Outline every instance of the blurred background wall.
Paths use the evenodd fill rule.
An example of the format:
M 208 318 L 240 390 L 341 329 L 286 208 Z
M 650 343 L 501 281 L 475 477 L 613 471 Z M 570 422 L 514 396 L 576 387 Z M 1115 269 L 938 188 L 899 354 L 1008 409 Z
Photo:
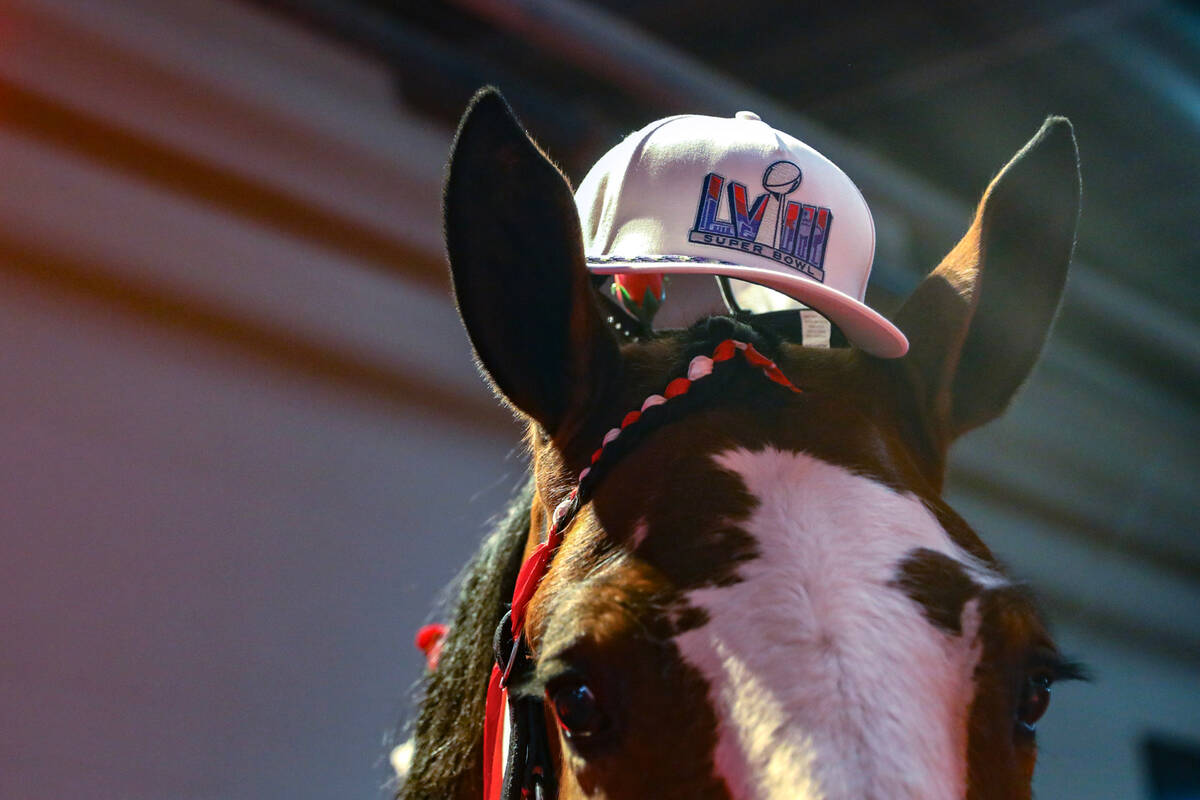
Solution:
M 391 0 L 0 0 L 0 798 L 312 798 L 381 796 L 390 734 L 412 709 L 409 691 L 423 665 L 410 640 L 523 474 L 518 429 L 477 378 L 448 296 L 440 245 L 439 184 L 454 122 L 475 87 L 495 82 L 573 180 L 626 132 L 678 110 L 728 115 L 747 107 L 832 156 L 865 191 L 881 235 L 870 302 L 889 311 L 958 238 L 985 183 L 1051 112 L 1071 116 L 1081 145 L 1085 192 L 1080 244 L 1062 315 L 1042 365 L 1007 417 L 961 442 L 951 467 L 950 500 L 1042 598 L 1065 649 L 1092 664 L 1098 683 L 1062 687 L 1041 730 L 1041 798 L 1155 798 L 1200 746 L 1200 534 L 1195 503 L 1200 469 L 1200 241 L 1200 20 L 1193 8 L 1158 2 L 841 3 L 492 0 L 415 3 Z

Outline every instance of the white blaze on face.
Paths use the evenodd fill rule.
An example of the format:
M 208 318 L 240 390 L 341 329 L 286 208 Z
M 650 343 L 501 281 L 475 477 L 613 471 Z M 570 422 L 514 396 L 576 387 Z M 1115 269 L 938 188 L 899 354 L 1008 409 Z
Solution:
M 759 556 L 738 567 L 739 584 L 690 592 L 688 602 L 709 612 L 709 623 L 676 638 L 683 657 L 706 677 L 719 723 L 716 768 L 738 800 L 817 798 L 824 800 L 938 800 L 964 797 L 966 774 L 966 724 L 973 693 L 973 672 L 979 656 L 977 612 L 972 601 L 964 612 L 961 637 L 934 628 L 914 601 L 892 584 L 905 555 L 918 546 L 940 551 L 979 571 L 917 498 L 899 493 L 872 480 L 799 452 L 737 450 L 716 455 L 716 463 L 740 476 L 759 505 L 740 527 L 756 539 Z

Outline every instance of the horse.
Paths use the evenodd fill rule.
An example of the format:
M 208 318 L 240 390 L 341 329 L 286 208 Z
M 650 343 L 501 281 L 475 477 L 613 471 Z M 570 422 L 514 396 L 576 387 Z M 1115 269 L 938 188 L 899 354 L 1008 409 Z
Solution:
M 1081 187 L 1074 132 L 1067 119 L 1051 117 L 989 184 L 962 239 L 913 291 L 892 318 L 912 344 L 904 358 L 876 358 L 855 347 L 808 348 L 750 317 L 710 316 L 687 328 L 625 338 L 614 332 L 586 267 L 578 215 L 566 178 L 530 137 L 497 91 L 484 89 L 470 103 L 453 144 L 444 194 L 445 236 L 457 306 L 481 370 L 497 394 L 527 425 L 530 480 L 465 571 L 437 668 L 428 673 L 414 730 L 413 761 L 397 797 L 476 800 L 505 773 L 504 797 L 750 799 L 1030 798 L 1037 728 L 1054 682 L 1083 677 L 1081 667 L 1060 653 L 1028 588 L 1010 576 L 977 534 L 942 498 L 949 445 L 1002 413 L 1038 358 L 1058 308 L 1075 242 Z M 498 672 L 507 672 L 508 724 L 492 710 Z

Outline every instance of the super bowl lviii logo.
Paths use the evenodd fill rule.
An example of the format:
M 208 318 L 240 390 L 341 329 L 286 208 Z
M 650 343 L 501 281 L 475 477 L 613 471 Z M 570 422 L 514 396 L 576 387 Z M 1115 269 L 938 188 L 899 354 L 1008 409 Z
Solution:
M 789 161 L 777 161 L 767 166 L 761 184 L 766 191 L 750 201 L 746 186 L 714 173 L 705 175 L 694 227 L 689 234 L 689 242 L 742 251 L 765 257 L 798 270 L 818 281 L 824 280 L 823 262 L 833 216 L 829 208 L 804 204 L 786 199 L 801 184 L 802 172 L 797 165 Z M 722 207 L 722 188 L 726 188 L 727 212 Z

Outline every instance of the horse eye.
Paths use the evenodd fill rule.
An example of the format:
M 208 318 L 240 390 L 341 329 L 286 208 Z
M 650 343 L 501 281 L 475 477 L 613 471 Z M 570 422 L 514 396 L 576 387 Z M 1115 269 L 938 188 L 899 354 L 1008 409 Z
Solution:
M 568 738 L 588 737 L 604 731 L 608 726 L 608 719 L 600 709 L 596 696 L 588 685 L 580 681 L 572 681 L 548 690 L 548 694 L 558 722 Z
M 1038 673 L 1027 677 L 1022 697 L 1017 709 L 1017 721 L 1019 729 L 1026 733 L 1033 733 L 1037 723 L 1045 713 L 1050 703 L 1051 686 L 1053 682 L 1053 677 L 1047 673 Z

